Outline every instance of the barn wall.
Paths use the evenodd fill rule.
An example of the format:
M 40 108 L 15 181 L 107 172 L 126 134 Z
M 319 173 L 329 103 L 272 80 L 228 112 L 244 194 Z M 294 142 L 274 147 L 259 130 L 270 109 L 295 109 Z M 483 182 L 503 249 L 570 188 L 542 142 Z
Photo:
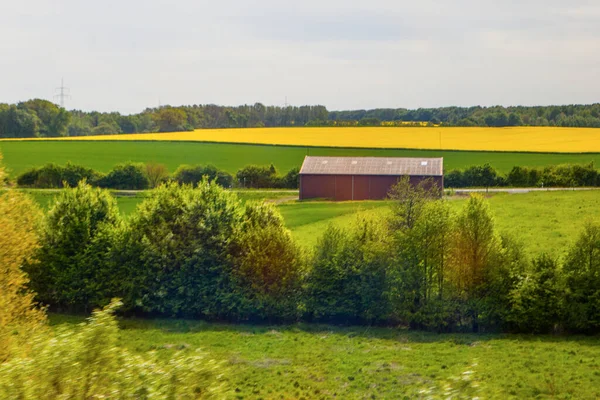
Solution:
M 355 200 L 381 200 L 386 198 L 391 187 L 397 183 L 401 176 L 377 175 L 372 176 L 362 175 L 300 175 L 300 199 L 322 198 L 331 199 L 338 201 Z M 434 177 L 410 176 L 410 182 L 413 186 L 425 179 L 432 178 L 434 183 L 443 189 L 443 176 L 438 176 Z

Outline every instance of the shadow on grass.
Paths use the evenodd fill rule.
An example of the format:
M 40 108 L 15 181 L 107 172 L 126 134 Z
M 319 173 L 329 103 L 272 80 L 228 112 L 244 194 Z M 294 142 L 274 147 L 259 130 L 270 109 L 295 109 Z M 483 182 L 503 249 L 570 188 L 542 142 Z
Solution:
M 408 330 L 404 328 L 361 326 L 342 326 L 312 323 L 301 323 L 284 325 L 262 324 L 239 324 L 212 322 L 184 319 L 164 319 L 120 318 L 119 323 L 120 328 L 124 330 L 157 330 L 165 333 L 176 334 L 183 334 L 207 332 L 215 332 L 238 333 L 246 335 L 271 335 L 275 332 L 286 334 L 305 333 L 303 334 L 335 335 L 339 337 L 386 340 L 410 343 L 425 343 L 450 342 L 459 345 L 471 346 L 483 342 L 494 340 L 555 343 L 568 342 L 577 342 L 587 345 L 600 346 L 600 335 L 591 336 L 577 335 L 522 334 L 490 333 L 438 333 Z M 86 317 L 66 314 L 50 314 L 50 322 L 52 326 L 67 324 L 75 325 L 86 321 Z

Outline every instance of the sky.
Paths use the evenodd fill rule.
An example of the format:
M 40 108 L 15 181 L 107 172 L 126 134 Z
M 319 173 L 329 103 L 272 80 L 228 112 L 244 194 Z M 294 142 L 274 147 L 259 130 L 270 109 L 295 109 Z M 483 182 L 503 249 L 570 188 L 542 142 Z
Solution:
M 330 110 L 443 106 L 584 104 L 600 102 L 600 1 L 573 0 L 410 0 L 305 0 L 294 2 L 275 0 L 143 0 L 110 0 L 96 1 L 66 0 L 0 0 L 0 102 L 12 103 L 33 98 L 52 98 L 63 77 L 72 97 L 65 101 L 65 108 L 132 113 L 160 105 L 210 104 L 229 105 L 261 103 L 269 105 L 290 105 L 322 104 Z

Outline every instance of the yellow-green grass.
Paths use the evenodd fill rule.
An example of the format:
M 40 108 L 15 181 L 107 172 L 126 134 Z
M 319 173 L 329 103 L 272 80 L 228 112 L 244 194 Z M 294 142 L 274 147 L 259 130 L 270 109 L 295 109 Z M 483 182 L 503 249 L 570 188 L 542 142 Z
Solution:
M 181 142 L 140 142 L 118 141 L 94 142 L 86 141 L 40 141 L 10 142 L 0 141 L 0 151 L 4 156 L 4 163 L 13 178 L 29 168 L 52 162 L 63 165 L 69 161 L 106 173 L 116 164 L 129 161 L 138 162 L 155 162 L 165 164 L 171 172 L 183 164 L 213 164 L 217 167 L 232 173 L 249 164 L 266 165 L 273 163 L 280 172 L 284 173 L 295 167 L 299 167 L 306 155 L 333 156 L 431 157 L 444 157 L 445 170 L 449 170 L 488 163 L 505 174 L 514 166 L 542 166 L 566 163 L 586 163 L 593 162 L 600 166 L 600 154 L 573 154 L 517 153 L 422 150 L 355 149 L 347 148 L 314 148 L 286 146 L 222 144 Z
M 368 327 L 343 327 L 301 324 L 284 326 L 231 325 L 181 320 L 145 320 L 127 319 L 121 321 L 121 344 L 134 353 L 152 351 L 165 360 L 179 350 L 192 354 L 197 348 L 207 352 L 211 357 L 223 361 L 227 367 L 226 380 L 231 390 L 228 399 L 399 399 L 428 398 L 418 394 L 421 390 L 453 384 L 456 389 L 458 385 L 454 381 L 468 376 L 479 389 L 470 396 L 488 399 L 595 399 L 600 398 L 600 341 L 599 337 L 579 337 L 451 334 L 445 335 L 406 331 L 401 329 Z M 69 324 L 75 328 L 82 318 L 53 315 L 51 319 L 53 326 Z
M 500 193 L 489 196 L 490 207 L 495 216 L 496 225 L 499 231 L 510 234 L 523 242 L 529 255 L 535 255 L 544 252 L 561 257 L 576 238 L 586 221 L 600 222 L 600 191 L 544 191 L 521 194 L 512 194 Z M 291 230 L 294 237 L 303 247 L 310 249 L 315 245 L 325 229 L 331 224 L 341 227 L 349 226 L 357 221 L 358 217 L 385 217 L 389 210 L 389 203 L 384 201 L 342 202 L 312 201 L 308 202 L 286 201 L 296 197 L 296 192 L 282 191 L 239 191 L 238 194 L 243 201 L 252 200 L 285 201 L 278 205 L 287 226 Z M 143 192 L 124 196 L 117 193 L 117 201 L 123 215 L 130 215 L 147 194 Z M 28 190 L 46 210 L 58 192 L 41 190 Z M 467 197 L 453 196 L 448 200 L 455 211 L 459 211 L 467 201 Z
M 528 254 L 535 255 L 545 252 L 555 256 L 562 256 L 575 239 L 587 221 L 594 221 L 600 223 L 600 191 L 545 191 L 522 194 L 499 193 L 489 196 L 490 207 L 495 217 L 496 225 L 499 232 L 508 234 L 522 241 Z M 280 209 L 295 238 L 305 247 L 310 248 L 316 244 L 322 233 L 330 224 L 342 227 L 355 223 L 360 216 L 372 216 L 385 218 L 389 210 L 388 203 L 383 201 L 370 201 L 366 202 L 313 202 L 282 204 Z M 457 212 L 465 205 L 468 197 L 449 197 L 450 206 Z
M 478 127 L 296 127 L 291 128 L 209 129 L 184 132 L 129 134 L 59 138 L 65 141 L 80 141 L 84 140 L 101 141 L 111 140 L 128 141 L 148 140 L 153 141 L 189 141 L 285 145 L 326 147 L 430 149 L 493 151 L 562 152 L 576 153 L 585 152 L 600 152 L 600 128 L 526 127 L 510 127 L 500 128 Z

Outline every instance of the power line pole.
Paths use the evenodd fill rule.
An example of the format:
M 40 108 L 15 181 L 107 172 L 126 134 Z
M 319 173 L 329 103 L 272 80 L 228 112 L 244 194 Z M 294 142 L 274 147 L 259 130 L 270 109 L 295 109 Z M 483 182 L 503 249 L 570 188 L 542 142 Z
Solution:
M 289 105 L 287 101 L 287 96 L 285 96 L 284 108 L 285 106 L 287 108 Z
M 60 87 L 55 89 L 55 93 L 57 91 L 59 92 L 54 95 L 54 99 L 58 98 L 60 103 L 61 108 L 64 108 L 65 100 L 65 99 L 69 99 L 71 98 L 70 93 L 70 89 L 66 87 L 64 87 L 64 80 L 65 79 L 61 78 L 61 85 Z

